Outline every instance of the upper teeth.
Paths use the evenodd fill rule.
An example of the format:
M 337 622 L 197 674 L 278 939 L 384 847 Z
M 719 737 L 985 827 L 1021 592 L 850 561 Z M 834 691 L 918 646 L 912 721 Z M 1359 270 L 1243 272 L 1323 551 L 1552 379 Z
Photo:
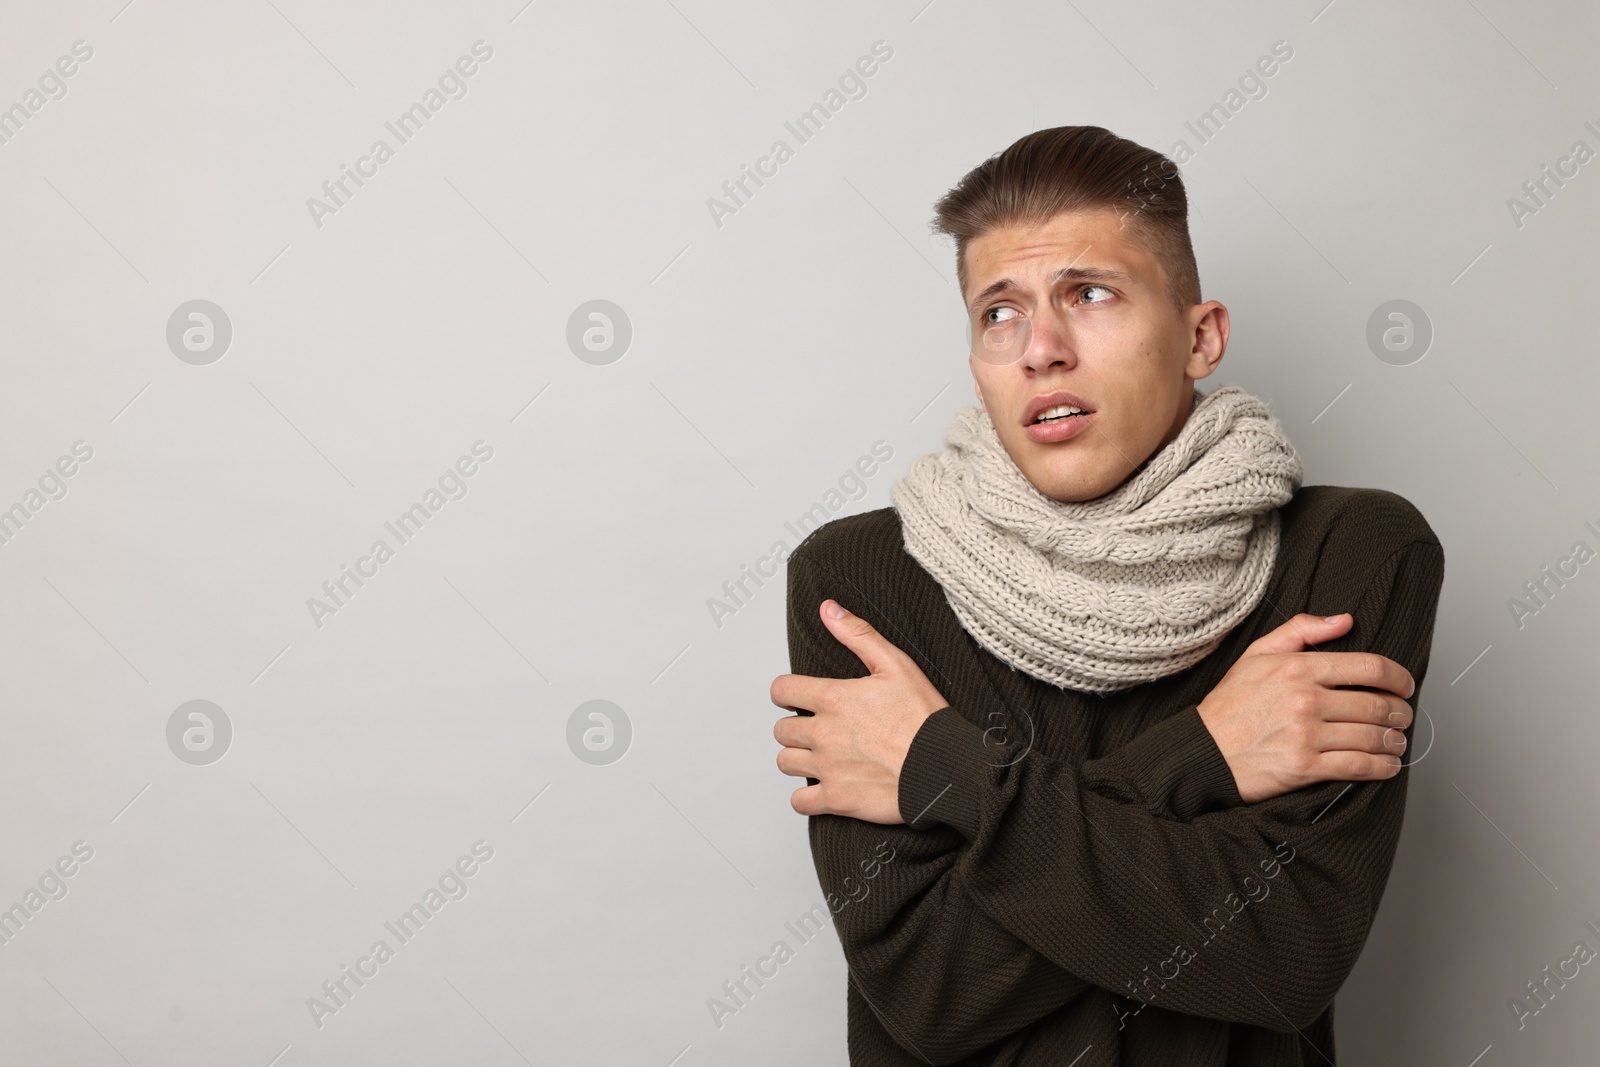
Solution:
M 1045 410 L 1038 415 L 1035 421 L 1051 418 L 1075 414 L 1081 414 L 1086 413 L 1081 409 L 1067 405 L 1060 405 Z

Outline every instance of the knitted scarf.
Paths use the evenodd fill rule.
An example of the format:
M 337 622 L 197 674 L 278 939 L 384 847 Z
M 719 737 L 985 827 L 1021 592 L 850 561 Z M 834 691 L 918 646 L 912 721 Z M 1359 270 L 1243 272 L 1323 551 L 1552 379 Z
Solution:
M 907 550 L 938 582 L 964 629 L 985 648 L 1012 667 L 1058 687 L 1105 694 L 1178 673 L 1204 658 L 1257 606 L 1273 571 L 1281 532 L 1278 507 L 1290 500 L 1304 476 L 1300 457 L 1262 400 L 1236 386 L 1224 385 L 1205 395 L 1195 388 L 1193 411 L 1178 434 L 1114 491 L 1087 502 L 1058 502 L 1039 492 L 1012 461 L 982 408 L 962 407 L 944 435 L 944 450 L 920 457 L 891 491 Z

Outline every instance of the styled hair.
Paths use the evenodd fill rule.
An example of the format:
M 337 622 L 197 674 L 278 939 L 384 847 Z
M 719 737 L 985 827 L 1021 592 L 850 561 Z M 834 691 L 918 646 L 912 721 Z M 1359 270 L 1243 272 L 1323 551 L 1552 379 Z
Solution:
M 1108 208 L 1120 211 L 1133 239 L 1160 262 L 1166 276 L 1168 295 L 1180 311 L 1201 302 L 1199 275 L 1188 229 L 1186 192 L 1177 166 L 1167 156 L 1095 126 L 1062 126 L 1029 133 L 972 170 L 937 202 L 933 230 L 955 238 L 958 280 L 964 299 L 968 280 L 966 249 L 970 240 L 1001 226 L 1042 224 L 1063 211 Z

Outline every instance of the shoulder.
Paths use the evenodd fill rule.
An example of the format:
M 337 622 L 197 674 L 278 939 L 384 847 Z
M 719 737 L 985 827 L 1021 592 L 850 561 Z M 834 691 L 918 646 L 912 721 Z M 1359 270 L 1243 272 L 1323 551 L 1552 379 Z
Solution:
M 833 596 L 880 627 L 908 625 L 908 620 L 937 612 L 944 601 L 939 585 L 906 550 L 899 513 L 891 506 L 829 521 L 811 532 L 788 557 L 787 565 L 791 607 Z
M 1378 546 L 1386 545 L 1400 549 L 1419 540 L 1438 545 L 1438 536 L 1414 503 L 1391 491 L 1340 485 L 1306 485 L 1282 508 L 1285 525 L 1304 526 L 1319 533 L 1343 536 L 1360 536 Z
M 790 555 L 790 566 L 798 561 L 845 579 L 862 580 L 880 572 L 899 556 L 909 559 L 904 552 L 902 531 L 898 515 L 892 506 L 827 521 L 806 536 Z
M 1302 559 L 1315 575 L 1314 586 L 1359 589 L 1374 580 L 1397 555 L 1443 575 L 1443 550 L 1438 536 L 1417 507 L 1404 497 L 1391 491 L 1373 488 L 1319 485 L 1302 487 L 1281 510 L 1282 519 L 1280 551 Z

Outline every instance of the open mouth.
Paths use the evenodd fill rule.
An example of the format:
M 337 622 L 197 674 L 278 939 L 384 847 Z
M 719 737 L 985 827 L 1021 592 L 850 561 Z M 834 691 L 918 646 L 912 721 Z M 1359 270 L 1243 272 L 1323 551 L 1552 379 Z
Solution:
M 1060 405 L 1041 412 L 1033 421 L 1033 425 L 1048 424 L 1063 421 L 1071 418 L 1088 414 L 1086 411 L 1069 405 Z

